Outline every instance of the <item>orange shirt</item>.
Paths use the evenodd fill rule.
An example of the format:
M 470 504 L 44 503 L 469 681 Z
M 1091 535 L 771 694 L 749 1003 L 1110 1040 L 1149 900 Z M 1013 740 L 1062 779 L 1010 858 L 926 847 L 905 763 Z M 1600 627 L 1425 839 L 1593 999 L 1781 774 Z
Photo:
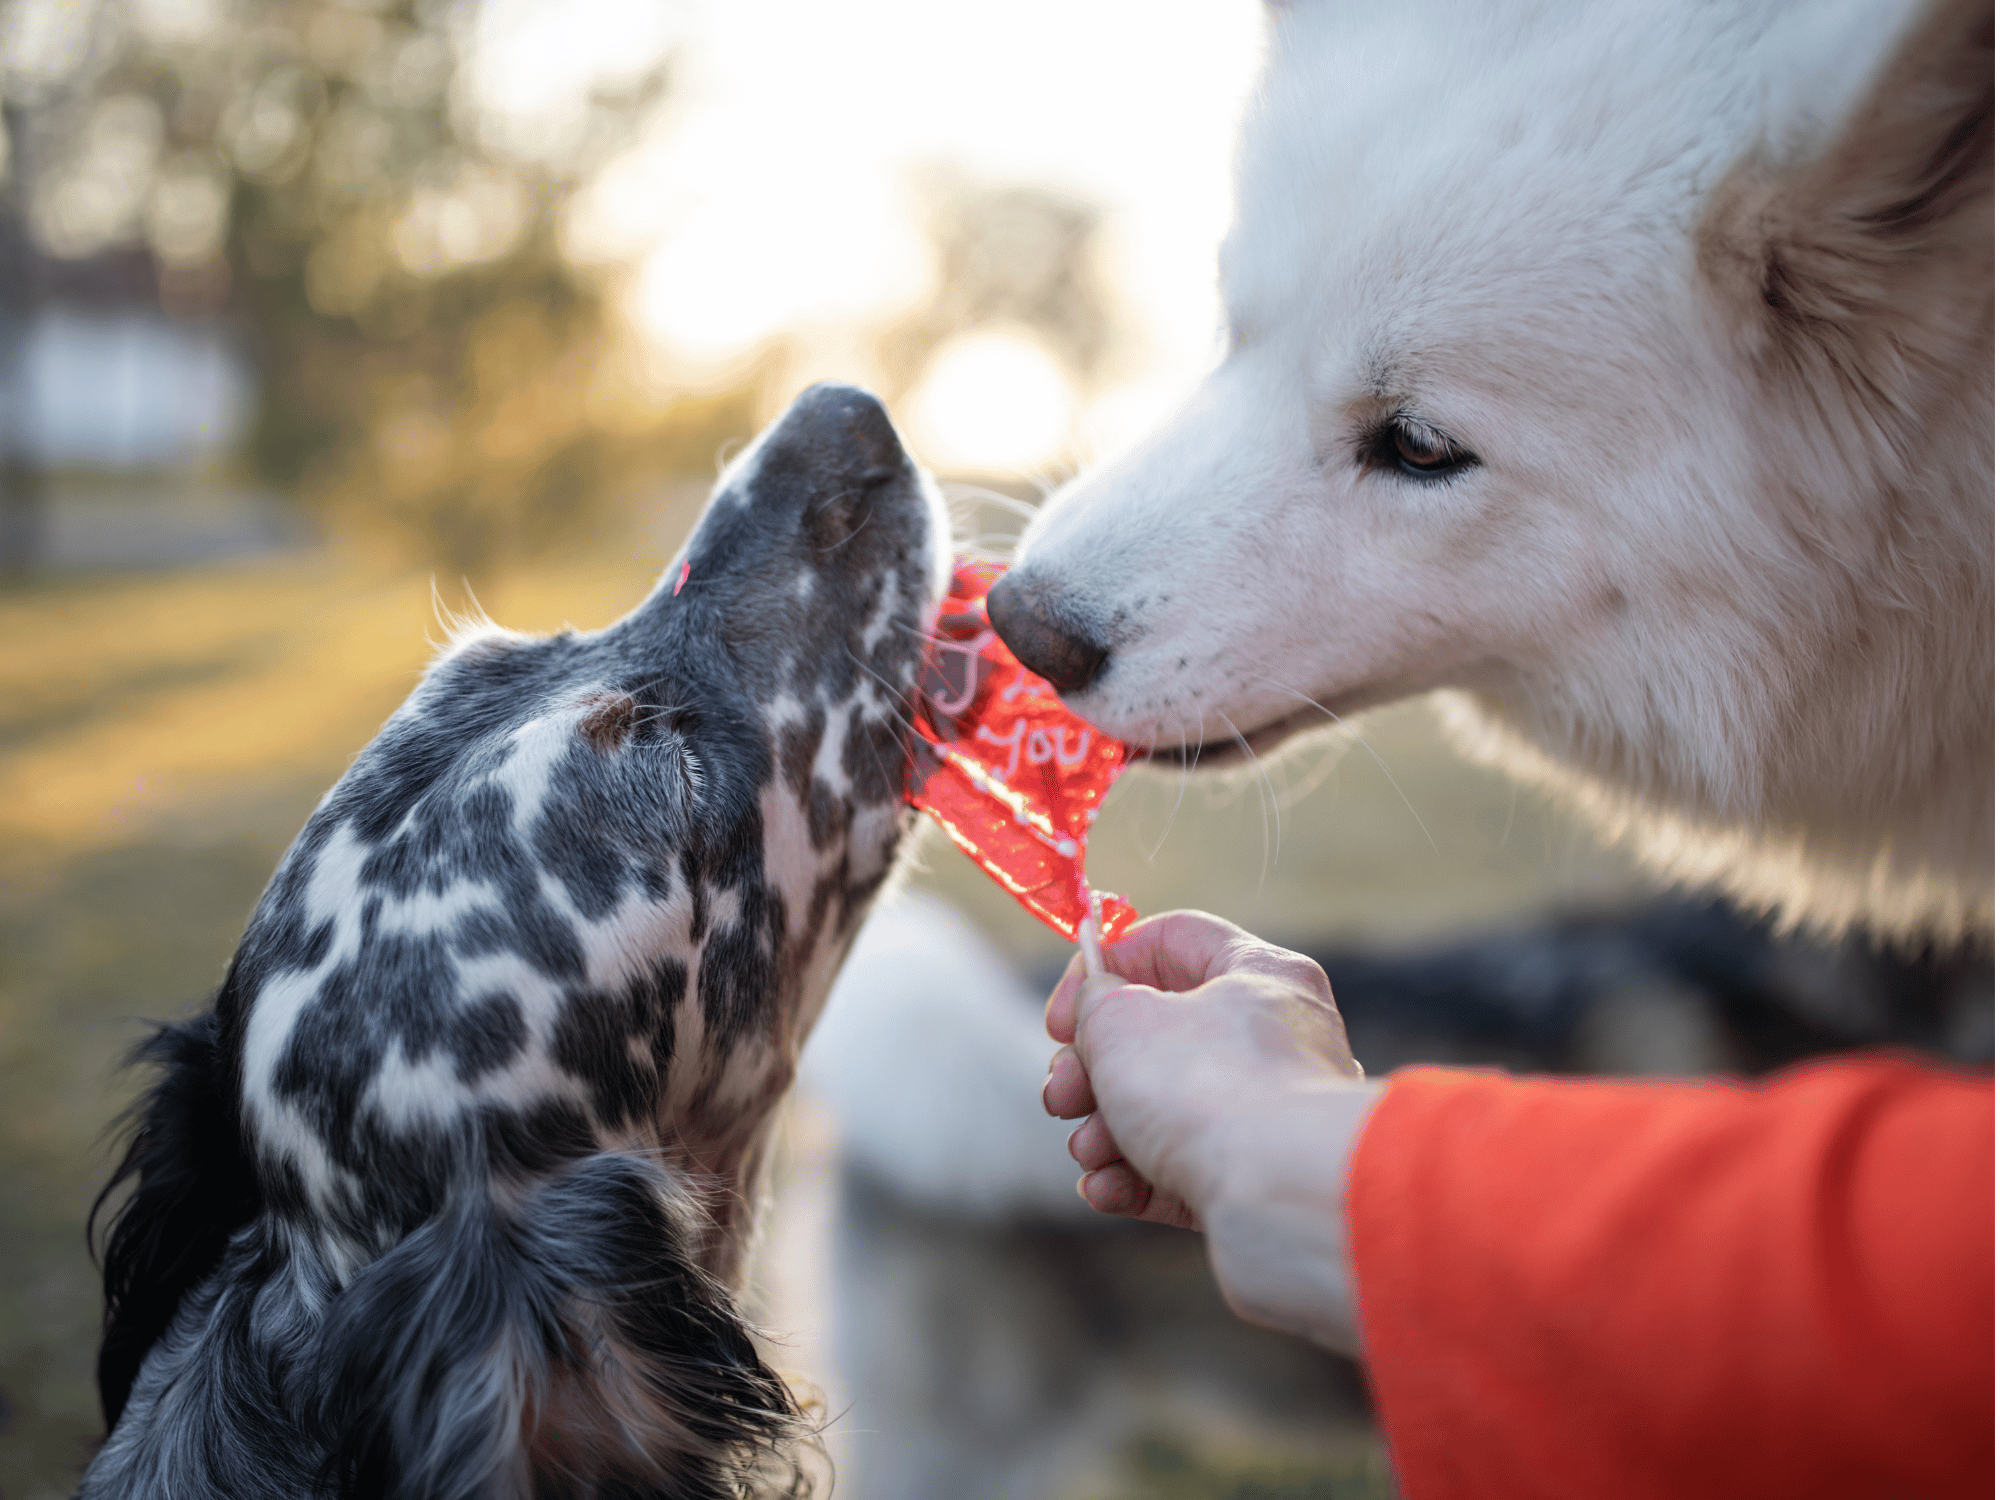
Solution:
M 1991 1496 L 1993 1492 L 1993 1098 L 1991 1078 L 1882 1057 L 1809 1064 L 1755 1085 L 1517 1079 L 1479 1071 L 1421 1067 L 1394 1073 L 1357 1146 L 1348 1193 L 1353 1253 L 1370 1378 L 1406 1500 L 1644 1500 Z

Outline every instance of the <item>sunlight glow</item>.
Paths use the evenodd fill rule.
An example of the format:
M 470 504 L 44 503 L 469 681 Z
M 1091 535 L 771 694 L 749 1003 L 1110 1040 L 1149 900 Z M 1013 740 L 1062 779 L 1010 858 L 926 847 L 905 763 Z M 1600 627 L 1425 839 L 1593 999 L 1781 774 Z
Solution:
M 1065 450 L 1076 414 L 1076 398 L 1058 365 L 1032 340 L 1010 330 L 988 329 L 961 336 L 940 348 L 910 402 L 908 417 L 911 437 L 919 460 L 950 472 L 1004 474 L 1025 472 Z
M 924 298 L 935 276 L 909 185 L 925 168 L 944 162 L 985 182 L 1042 186 L 1104 207 L 1103 270 L 1123 317 L 1140 331 L 1140 367 L 1107 372 L 1107 386 L 1130 387 L 1097 424 L 1128 432 L 1136 412 L 1158 413 L 1214 359 L 1218 317 L 1213 251 L 1227 223 L 1234 126 L 1262 44 L 1260 0 L 1024 0 L 1000 10 L 912 1 L 688 0 L 640 35 L 637 51 L 669 46 L 674 70 L 666 101 L 643 138 L 611 159 L 574 203 L 562 233 L 565 251 L 581 261 L 634 268 L 625 285 L 634 329 L 692 386 L 728 378 L 769 341 L 783 338 L 798 353 L 785 378 L 877 379 L 861 340 L 835 333 L 881 326 Z M 1066 445 L 1074 423 L 1048 417 L 1047 358 L 1033 347 L 1004 355 L 1034 388 L 989 392 L 988 410 L 1009 429 L 989 442 L 966 438 L 969 405 L 949 420 L 934 410 L 941 450 L 1020 455 L 1021 434 L 1038 431 Z M 491 54 L 524 60 L 543 37 L 563 58 L 560 29 L 538 22 Z M 998 346 L 979 342 L 981 365 L 938 360 L 933 380 L 965 381 L 964 369 L 998 369 Z M 508 0 L 510 10 L 545 17 L 552 0 Z M 487 108 L 510 108 L 505 88 L 482 88 Z M 516 77 L 496 60 L 483 78 Z
M 932 279 L 929 255 L 891 180 L 881 177 L 803 184 L 795 195 L 740 199 L 703 190 L 687 193 L 680 222 L 645 255 L 629 303 L 639 330 L 689 365 L 694 376 L 729 367 L 766 340 L 823 325 L 877 321 L 923 296 Z
M 594 90 L 628 88 L 662 65 L 697 17 L 697 8 L 667 0 L 484 0 L 473 13 L 473 33 L 464 83 L 469 101 L 482 115 L 487 136 L 524 161 L 560 156 L 584 124 L 582 105 Z

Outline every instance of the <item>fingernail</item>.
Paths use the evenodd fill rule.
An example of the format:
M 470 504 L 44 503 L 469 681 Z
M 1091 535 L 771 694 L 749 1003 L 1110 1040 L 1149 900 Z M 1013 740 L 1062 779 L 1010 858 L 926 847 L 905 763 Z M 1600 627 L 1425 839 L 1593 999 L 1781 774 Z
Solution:
M 1066 1146 L 1067 1151 L 1074 1159 L 1076 1154 L 1075 1143 L 1078 1136 L 1084 1127 L 1079 1124 L 1071 1133 L 1067 1139 Z
M 1089 1202 L 1089 1196 L 1087 1190 L 1087 1184 L 1093 1174 L 1085 1173 L 1078 1178 L 1076 1186 L 1077 1195 L 1087 1203 Z

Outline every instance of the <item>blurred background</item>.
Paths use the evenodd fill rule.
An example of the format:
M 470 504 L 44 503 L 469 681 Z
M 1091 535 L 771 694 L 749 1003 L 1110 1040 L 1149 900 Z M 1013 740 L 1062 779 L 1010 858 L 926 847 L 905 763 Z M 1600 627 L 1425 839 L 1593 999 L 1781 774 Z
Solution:
M 317 798 L 414 682 L 446 609 L 476 603 L 515 628 L 601 625 L 635 603 L 687 530 L 721 458 L 813 378 L 873 386 L 952 495 L 965 536 L 998 548 L 1052 485 L 1162 417 L 1218 349 L 1212 250 L 1227 220 L 1230 136 L 1261 46 L 1258 0 L 1018 0 L 1005 8 L 849 0 L 0 0 L 0 1497 L 65 1495 L 99 1431 L 90 1376 L 99 1303 L 81 1228 L 135 1081 L 116 1070 L 141 1018 L 185 1014 L 204 1001 L 270 868 Z M 1195 1239 L 1091 1221 L 1073 1206 L 1061 1132 L 1038 1119 L 1039 999 L 1065 952 L 939 841 L 842 990 L 794 1103 L 755 1298 L 787 1364 L 827 1392 L 841 1493 L 864 1497 L 1383 1496 L 1393 1484 L 1351 1366 L 1237 1326 L 1213 1299 Z M 1991 951 L 1898 953 L 1781 938 L 1696 896 L 1662 897 L 1567 816 L 1450 757 L 1425 705 L 1411 705 L 1224 779 L 1128 775 L 1099 825 L 1091 871 L 1146 910 L 1199 904 L 1323 957 L 1371 1069 L 1429 1056 L 1541 1069 L 1755 1072 L 1827 1047 L 1887 1042 L 1991 1061 Z M 987 977 L 926 1002 L 940 899 L 964 915 Z M 935 1080 L 885 1100 L 869 1068 L 919 1034 Z M 949 1186 L 889 1145 L 914 1123 L 965 1149 Z

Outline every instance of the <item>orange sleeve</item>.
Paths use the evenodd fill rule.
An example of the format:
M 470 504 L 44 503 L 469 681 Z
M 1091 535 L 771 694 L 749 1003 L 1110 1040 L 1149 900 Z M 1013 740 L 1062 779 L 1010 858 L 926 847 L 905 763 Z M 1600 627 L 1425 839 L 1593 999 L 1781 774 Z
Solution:
M 1348 1206 L 1366 1358 L 1382 1421 L 1407 1500 L 1638 1500 L 1991 1496 L 1993 1492 L 1993 1099 L 1991 1078 L 1878 1058 L 1806 1065 L 1758 1085 L 1559 1081 L 1435 1067 L 1393 1074 L 1355 1149 Z

